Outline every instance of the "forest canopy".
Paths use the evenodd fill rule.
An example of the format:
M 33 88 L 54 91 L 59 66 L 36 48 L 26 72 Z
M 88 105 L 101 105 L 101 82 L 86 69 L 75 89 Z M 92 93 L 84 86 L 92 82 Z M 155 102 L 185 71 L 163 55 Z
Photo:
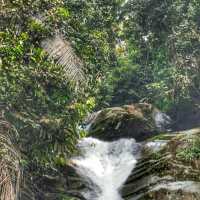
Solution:
M 152 103 L 161 110 L 170 114 L 174 121 L 181 121 L 185 114 L 200 113 L 200 107 L 200 0 L 185 1 L 175 0 L 107 0 L 103 1 L 91 0 L 2 0 L 0 7 L 0 105 L 2 119 L 13 125 L 16 129 L 14 142 L 18 147 L 21 154 L 21 166 L 36 176 L 40 176 L 54 169 L 59 172 L 66 161 L 75 151 L 75 145 L 78 139 L 85 136 L 85 132 L 78 128 L 89 113 L 103 108 L 141 102 Z

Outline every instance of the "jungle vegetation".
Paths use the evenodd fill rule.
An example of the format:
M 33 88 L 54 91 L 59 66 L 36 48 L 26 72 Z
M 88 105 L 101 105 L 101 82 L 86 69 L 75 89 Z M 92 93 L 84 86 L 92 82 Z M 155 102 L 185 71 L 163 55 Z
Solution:
M 21 170 L 37 178 L 49 173 L 60 173 L 68 158 L 76 152 L 75 145 L 77 140 L 86 134 L 78 128 L 88 113 L 107 107 L 142 102 L 148 102 L 154 104 L 160 109 L 170 114 L 177 123 L 184 113 L 200 113 L 200 0 L 194 0 L 147 0 L 105 0 L 101 1 L 95 0 L 2 0 L 0 7 L 0 108 L 1 114 L 0 118 L 2 126 L 0 132 L 0 199 L 7 200 L 15 199 L 18 194 L 18 189 L 8 196 L 9 187 L 15 187 L 11 183 L 13 174 L 20 174 Z M 5 184 L 1 181 L 10 176 L 10 180 Z M 59 199 L 66 199 L 67 197 L 60 195 Z M 19 184 L 16 179 L 15 184 Z

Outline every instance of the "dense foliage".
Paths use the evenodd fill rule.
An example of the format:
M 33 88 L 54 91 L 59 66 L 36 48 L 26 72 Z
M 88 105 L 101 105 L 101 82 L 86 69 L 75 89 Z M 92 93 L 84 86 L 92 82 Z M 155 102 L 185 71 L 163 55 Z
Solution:
M 114 38 L 111 40 L 112 29 L 112 25 L 115 16 L 111 16 L 115 9 L 115 2 L 111 2 L 100 4 L 96 4 L 91 1 L 60 1 L 12 1 L 4 3 L 1 12 L 1 53 L 2 57 L 1 62 L 0 75 L 0 100 L 11 112 L 11 114 L 7 113 L 9 119 L 15 122 L 21 133 L 20 137 L 26 138 L 24 144 L 32 159 L 46 162 L 55 158 L 56 155 L 61 155 L 72 152 L 76 139 L 79 137 L 76 129 L 78 124 L 84 116 L 95 104 L 94 95 L 96 91 L 94 88 L 100 78 L 104 69 L 115 65 L 116 60 L 115 55 L 112 49 Z M 84 63 L 88 79 L 88 84 L 84 91 L 77 88 L 66 75 L 71 72 L 65 70 L 53 60 L 48 58 L 48 54 L 43 50 L 41 43 L 47 39 L 54 37 L 59 32 L 67 40 L 71 43 L 77 55 L 81 58 Z
M 23 167 L 27 167 L 29 171 L 38 174 L 44 173 L 47 169 L 64 165 L 68 157 L 74 152 L 77 139 L 85 135 L 78 128 L 85 116 L 91 111 L 110 106 L 128 104 L 135 102 L 147 102 L 155 104 L 162 110 L 173 113 L 175 120 L 182 109 L 186 112 L 200 109 L 200 62 L 199 58 L 200 44 L 200 2 L 196 0 L 189 1 L 153 0 L 127 0 L 108 0 L 102 1 L 90 0 L 7 0 L 1 2 L 0 14 L 0 107 L 5 118 L 15 126 L 18 133 L 17 143 L 24 156 L 22 160 Z M 74 73 L 80 70 L 76 65 L 66 68 L 62 56 L 59 58 L 56 51 L 52 50 L 53 57 L 44 47 L 43 43 L 51 43 L 57 34 L 62 37 L 68 53 L 73 52 L 83 65 L 84 78 L 77 85 Z
M 113 92 L 107 97 L 110 104 L 121 104 L 141 101 L 145 101 L 153 103 L 163 110 L 168 111 L 180 111 L 189 106 L 188 112 L 193 106 L 198 110 L 200 97 L 199 90 L 200 92 L 200 71 L 199 62 L 200 38 L 199 21 L 200 17 L 199 13 L 200 7 L 199 1 L 161 1 L 157 0 L 141 1 L 129 0 L 121 9 L 119 19 L 118 40 L 120 41 L 117 50 L 119 65 L 109 77 L 107 90 Z

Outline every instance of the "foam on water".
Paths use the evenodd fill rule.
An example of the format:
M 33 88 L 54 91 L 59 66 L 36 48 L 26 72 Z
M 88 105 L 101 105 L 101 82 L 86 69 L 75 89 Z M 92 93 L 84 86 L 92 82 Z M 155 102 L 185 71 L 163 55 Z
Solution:
M 97 139 L 91 138 L 85 138 L 79 141 L 78 146 L 82 155 L 79 157 L 72 159 L 77 172 L 87 183 L 90 189 L 83 192 L 83 196 L 88 200 L 122 200 L 119 190 L 128 177 L 135 166 L 140 150 L 140 145 L 136 143 L 134 139 L 121 139 L 117 141 L 113 142 L 107 142 L 101 141 Z

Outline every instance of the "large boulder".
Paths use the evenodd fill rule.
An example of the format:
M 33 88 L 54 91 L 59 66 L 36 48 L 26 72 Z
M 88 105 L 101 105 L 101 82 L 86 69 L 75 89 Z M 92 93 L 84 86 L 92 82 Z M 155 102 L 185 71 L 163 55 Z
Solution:
M 134 138 L 138 141 L 141 141 L 159 132 L 166 131 L 171 122 L 170 117 L 160 111 L 151 104 L 143 103 L 137 103 L 139 104 L 125 105 L 121 107 L 117 107 L 107 108 L 97 112 L 88 117 L 86 121 L 86 130 L 88 130 L 90 136 L 96 137 L 100 139 L 107 140 L 113 140 L 124 137 Z
M 122 189 L 122 194 L 125 200 L 172 200 L 200 200 L 200 128 L 184 131 L 177 134 L 166 134 L 155 137 L 148 141 L 144 147 L 143 157 L 138 163 L 136 168 L 135 168 Z M 159 149 L 156 144 L 161 144 Z M 155 148 L 151 148 L 154 146 Z

